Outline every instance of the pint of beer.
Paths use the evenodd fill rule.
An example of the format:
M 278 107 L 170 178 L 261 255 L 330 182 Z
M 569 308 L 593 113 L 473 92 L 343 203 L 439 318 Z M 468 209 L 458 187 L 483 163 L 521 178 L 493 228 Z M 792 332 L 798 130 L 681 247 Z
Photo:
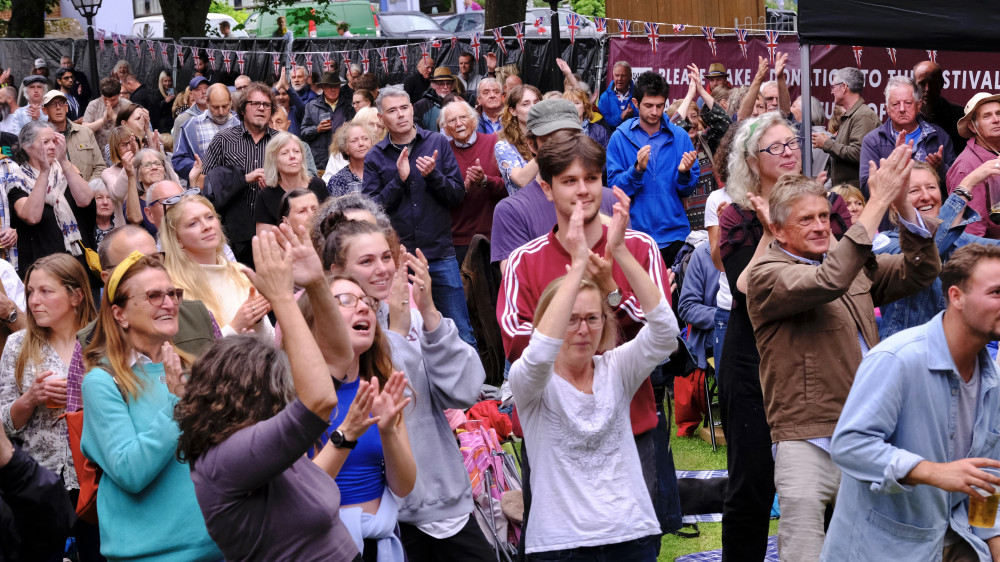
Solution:
M 969 500 L 968 513 L 969 524 L 974 527 L 989 528 L 994 526 L 996 521 L 996 517 L 1000 503 L 1000 487 L 994 486 L 995 491 L 992 495 L 988 495 L 985 491 L 973 485 L 974 490 L 985 497 L 986 501 L 984 502 Z M 984 471 L 994 476 L 1000 476 L 1000 470 L 992 468 L 983 468 Z

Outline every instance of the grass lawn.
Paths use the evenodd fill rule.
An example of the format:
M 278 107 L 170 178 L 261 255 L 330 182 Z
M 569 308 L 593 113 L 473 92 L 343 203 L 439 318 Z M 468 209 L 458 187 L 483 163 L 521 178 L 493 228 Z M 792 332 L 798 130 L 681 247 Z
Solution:
M 720 470 L 726 468 L 726 446 L 721 446 L 713 452 L 710 443 L 697 438 L 676 437 L 676 426 L 671 419 L 671 442 L 676 470 Z M 721 523 L 698 523 L 700 537 L 691 539 L 681 538 L 674 535 L 665 535 L 662 540 L 662 547 L 658 562 L 672 562 L 678 556 L 721 548 Z M 771 520 L 769 534 L 776 534 L 778 521 Z

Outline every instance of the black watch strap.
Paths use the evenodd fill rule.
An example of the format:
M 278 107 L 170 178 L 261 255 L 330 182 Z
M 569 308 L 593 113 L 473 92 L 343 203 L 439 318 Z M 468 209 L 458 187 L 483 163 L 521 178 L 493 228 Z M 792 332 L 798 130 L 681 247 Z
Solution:
M 339 448 L 354 449 L 357 445 L 358 441 L 347 440 L 345 436 L 341 430 L 338 429 L 331 433 L 329 440 L 333 446 Z

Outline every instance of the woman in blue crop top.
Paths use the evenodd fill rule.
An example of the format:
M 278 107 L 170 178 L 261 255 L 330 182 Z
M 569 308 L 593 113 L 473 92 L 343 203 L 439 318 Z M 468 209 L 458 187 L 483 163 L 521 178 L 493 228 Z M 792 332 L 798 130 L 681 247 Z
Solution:
M 354 359 L 343 369 L 334 368 L 331 372 L 340 383 L 337 392 L 339 404 L 351 404 L 350 408 L 337 408 L 330 417 L 330 428 L 320 437 L 324 445 L 313 461 L 334 477 L 341 492 L 341 517 L 362 553 L 368 548 L 378 548 L 379 560 L 404 561 L 403 547 L 396 534 L 398 507 L 395 499 L 406 496 L 412 489 L 416 478 L 416 468 L 403 416 L 403 409 L 413 398 L 402 396 L 407 385 L 402 373 L 394 371 L 388 343 L 375 317 L 379 304 L 378 299 L 366 295 L 359 285 L 348 277 L 335 276 L 330 287 L 349 333 Z M 311 306 L 308 294 L 298 300 L 308 320 Z

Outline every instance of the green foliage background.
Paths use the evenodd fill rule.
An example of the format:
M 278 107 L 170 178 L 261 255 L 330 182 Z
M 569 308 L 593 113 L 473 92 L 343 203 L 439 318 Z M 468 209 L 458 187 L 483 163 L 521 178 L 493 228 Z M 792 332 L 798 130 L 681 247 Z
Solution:
M 569 0 L 570 9 L 579 14 L 594 17 L 605 17 L 605 0 Z

